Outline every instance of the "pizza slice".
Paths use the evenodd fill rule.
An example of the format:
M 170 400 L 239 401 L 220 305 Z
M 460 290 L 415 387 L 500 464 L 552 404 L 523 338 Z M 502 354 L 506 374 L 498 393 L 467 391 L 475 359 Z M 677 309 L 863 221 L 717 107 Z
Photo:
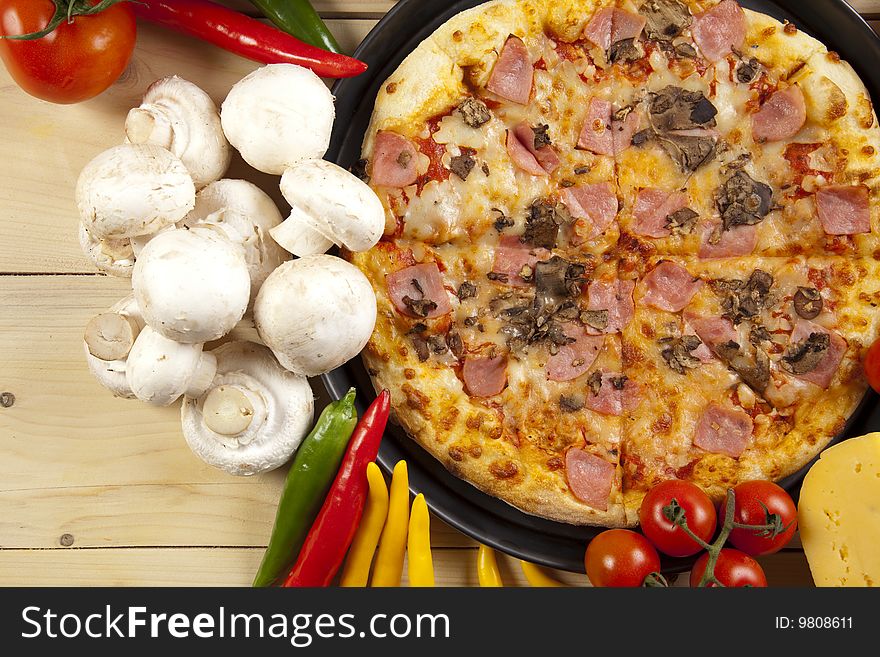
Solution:
M 880 212 L 878 177 L 880 170 L 880 131 L 867 90 L 848 64 L 835 54 L 824 50 L 814 54 L 790 80 L 803 97 L 803 107 L 798 110 L 798 123 L 802 123 L 795 133 L 783 139 L 771 135 L 754 146 L 755 164 L 766 172 L 768 182 L 774 190 L 774 211 L 766 225 L 759 228 L 759 252 L 771 255 L 799 253 L 817 255 L 872 255 L 880 250 Z M 761 125 L 760 121 L 781 121 L 770 118 L 783 106 L 772 95 L 751 118 L 753 131 Z
M 638 387 L 653 390 L 632 413 L 624 417 L 622 463 L 628 517 L 632 521 L 643 495 L 655 482 L 672 477 L 693 480 L 715 497 L 742 479 L 761 478 L 778 479 L 798 469 L 840 429 L 866 390 L 859 361 L 878 330 L 873 308 L 876 284 L 869 283 L 880 271 L 874 259 L 814 258 L 746 258 L 710 261 L 668 256 L 647 261 L 635 287 L 636 315 L 623 335 L 624 372 Z
M 785 113 L 786 102 L 795 103 L 804 94 L 791 80 L 817 52 L 825 52 L 822 44 L 790 25 L 742 8 L 732 0 L 715 3 L 670 0 L 635 3 L 624 0 L 620 5 L 621 24 L 640 19 L 644 28 L 638 37 L 627 42 L 614 64 L 618 113 L 632 122 L 631 145 L 620 149 L 617 158 L 618 184 L 621 201 L 621 250 L 627 256 L 641 257 L 644 253 L 697 254 L 704 258 L 732 257 L 757 253 L 780 254 L 799 253 L 774 246 L 791 233 L 775 197 L 781 193 L 769 180 L 773 169 L 760 157 L 763 133 L 790 129 L 781 123 L 798 119 Z M 745 199 L 755 200 L 755 208 L 743 208 Z M 755 132 L 753 119 L 761 127 Z M 785 106 L 774 113 L 775 105 Z

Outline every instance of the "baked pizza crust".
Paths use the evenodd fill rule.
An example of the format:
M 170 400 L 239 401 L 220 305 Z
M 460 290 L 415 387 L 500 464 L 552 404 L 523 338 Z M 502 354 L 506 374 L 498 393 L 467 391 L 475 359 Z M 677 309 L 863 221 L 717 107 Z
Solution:
M 386 275 L 418 262 L 441 261 L 456 319 L 463 317 L 452 286 L 491 269 L 492 249 L 498 245 L 487 208 L 498 206 L 511 217 L 522 215 L 525 201 L 502 205 L 507 195 L 529 199 L 545 194 L 544 181 L 523 181 L 507 163 L 491 161 L 493 177 L 515 181 L 514 185 L 482 192 L 477 201 L 465 195 L 467 186 L 455 179 L 425 194 L 436 207 L 449 193 L 473 208 L 470 226 L 453 226 L 402 237 L 390 207 L 386 233 L 395 237 L 366 253 L 344 254 L 366 274 L 376 288 L 379 312 L 376 329 L 362 356 L 376 388 L 392 390 L 393 420 L 455 475 L 524 512 L 567 523 L 613 527 L 635 525 L 644 487 L 629 487 L 620 460 L 640 409 L 618 417 L 564 414 L 554 402 L 560 390 L 537 369 L 533 387 L 527 382 L 529 368 L 544 368 L 537 355 L 511 359 L 512 383 L 499 395 L 486 399 L 469 396 L 455 367 L 432 359 L 422 362 L 413 351 L 407 334 L 414 320 L 402 320 L 386 289 Z M 378 131 L 390 130 L 414 140 L 424 133 L 426 121 L 444 116 L 440 134 L 463 135 L 450 110 L 487 83 L 508 35 L 520 36 L 530 51 L 541 51 L 556 39 L 575 42 L 596 10 L 617 7 L 635 11 L 639 4 L 624 0 L 493 0 L 455 16 L 420 44 L 381 87 L 363 145 L 364 158 L 370 158 Z M 849 65 L 808 34 L 746 9 L 748 52 L 782 79 L 789 78 L 804 90 L 809 121 L 829 131 L 850 153 L 846 171 L 871 189 L 872 233 L 854 237 L 862 257 L 880 251 L 880 186 L 880 132 L 867 89 Z M 687 476 L 717 498 L 739 481 L 758 478 L 781 479 L 805 465 L 840 431 L 866 391 L 859 358 L 879 332 L 873 309 L 880 300 L 878 264 L 865 258 L 837 261 L 851 278 L 840 330 L 851 346 L 821 405 L 800 406 L 768 450 L 750 449 L 738 460 L 707 452 Z M 562 155 L 565 172 L 584 168 L 587 183 L 609 182 L 622 201 L 618 220 L 625 229 L 638 188 L 649 185 L 674 187 L 678 174 L 660 152 L 630 150 L 617 158 L 604 158 L 572 149 Z M 564 454 L 568 448 L 584 449 L 616 465 L 608 509 L 597 509 L 575 498 L 565 476 Z M 573 107 L 563 105 L 553 79 L 577 79 L 568 62 L 560 62 L 556 72 L 536 71 L 537 100 L 561 142 L 572 143 L 585 119 L 589 95 Z M 637 244 L 619 244 L 616 223 L 607 240 L 583 248 L 599 261 L 610 253 L 620 258 L 620 276 L 631 276 L 651 254 Z M 690 195 L 701 211 L 710 211 L 721 165 L 692 179 Z M 626 336 L 608 335 L 597 368 L 626 371 Z M 461 256 L 448 257 L 442 250 L 447 242 L 470 244 Z M 618 101 L 613 88 L 598 83 L 587 93 Z M 716 6 L 717 1 L 686 1 L 693 14 Z M 695 254 L 697 247 L 693 240 L 672 253 Z M 504 126 L 492 133 L 492 140 L 503 140 Z M 429 321 L 433 330 L 454 319 Z M 731 260 L 731 272 L 743 266 Z

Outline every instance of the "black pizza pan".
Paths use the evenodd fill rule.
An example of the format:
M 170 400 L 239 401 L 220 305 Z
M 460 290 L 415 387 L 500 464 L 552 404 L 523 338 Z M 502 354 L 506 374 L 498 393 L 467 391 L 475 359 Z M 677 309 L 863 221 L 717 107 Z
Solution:
M 389 426 L 377 460 L 389 472 L 399 459 L 408 461 L 411 490 L 423 493 L 436 516 L 474 539 L 518 558 L 558 569 L 582 572 L 585 546 L 602 528 L 573 526 L 528 515 L 484 493 L 448 472 L 442 465 L 408 437 L 399 426 Z M 334 87 L 337 117 L 327 158 L 347 168 L 357 162 L 379 88 L 408 54 L 446 20 L 466 9 L 482 4 L 480 0 L 400 0 L 366 37 L 354 55 L 369 64 L 369 70 L 361 76 L 338 81 Z M 825 43 L 853 65 L 876 100 L 880 95 L 880 39 L 858 14 L 842 0 L 742 0 L 743 6 L 789 21 Z M 357 387 L 360 413 L 376 394 L 360 359 L 355 360 L 321 377 L 329 395 L 338 400 L 351 386 Z M 880 411 L 875 394 L 869 392 L 836 441 L 880 429 Z M 796 496 L 808 466 L 780 483 Z M 669 559 L 663 565 L 666 572 L 680 572 L 692 566 L 693 559 Z

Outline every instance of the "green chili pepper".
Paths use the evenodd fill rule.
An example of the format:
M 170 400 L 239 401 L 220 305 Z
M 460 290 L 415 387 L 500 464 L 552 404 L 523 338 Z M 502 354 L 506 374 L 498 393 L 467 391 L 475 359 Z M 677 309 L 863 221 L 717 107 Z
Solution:
M 275 25 L 297 38 L 314 46 L 336 53 L 343 54 L 342 49 L 326 25 L 319 16 L 308 0 L 251 0 Z
M 336 474 L 357 421 L 357 415 L 354 404 L 355 390 L 351 389 L 341 400 L 331 403 L 325 408 L 312 431 L 299 447 L 286 479 L 276 515 L 275 521 L 267 549 L 253 583 L 253 587 L 265 587 L 286 576 L 297 557 L 305 539 L 322 505 Z

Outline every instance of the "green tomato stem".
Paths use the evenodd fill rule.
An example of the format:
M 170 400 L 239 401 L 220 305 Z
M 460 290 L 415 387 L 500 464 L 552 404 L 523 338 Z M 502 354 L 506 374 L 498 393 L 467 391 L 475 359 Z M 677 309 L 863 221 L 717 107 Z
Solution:
M 53 0 L 55 7 L 55 12 L 46 27 L 39 31 L 20 35 L 0 35 L 0 39 L 17 40 L 23 41 L 40 39 L 54 32 L 63 22 L 72 23 L 75 16 L 90 16 L 101 12 L 120 2 L 137 1 L 135 0 L 103 0 L 92 6 L 85 0 Z

